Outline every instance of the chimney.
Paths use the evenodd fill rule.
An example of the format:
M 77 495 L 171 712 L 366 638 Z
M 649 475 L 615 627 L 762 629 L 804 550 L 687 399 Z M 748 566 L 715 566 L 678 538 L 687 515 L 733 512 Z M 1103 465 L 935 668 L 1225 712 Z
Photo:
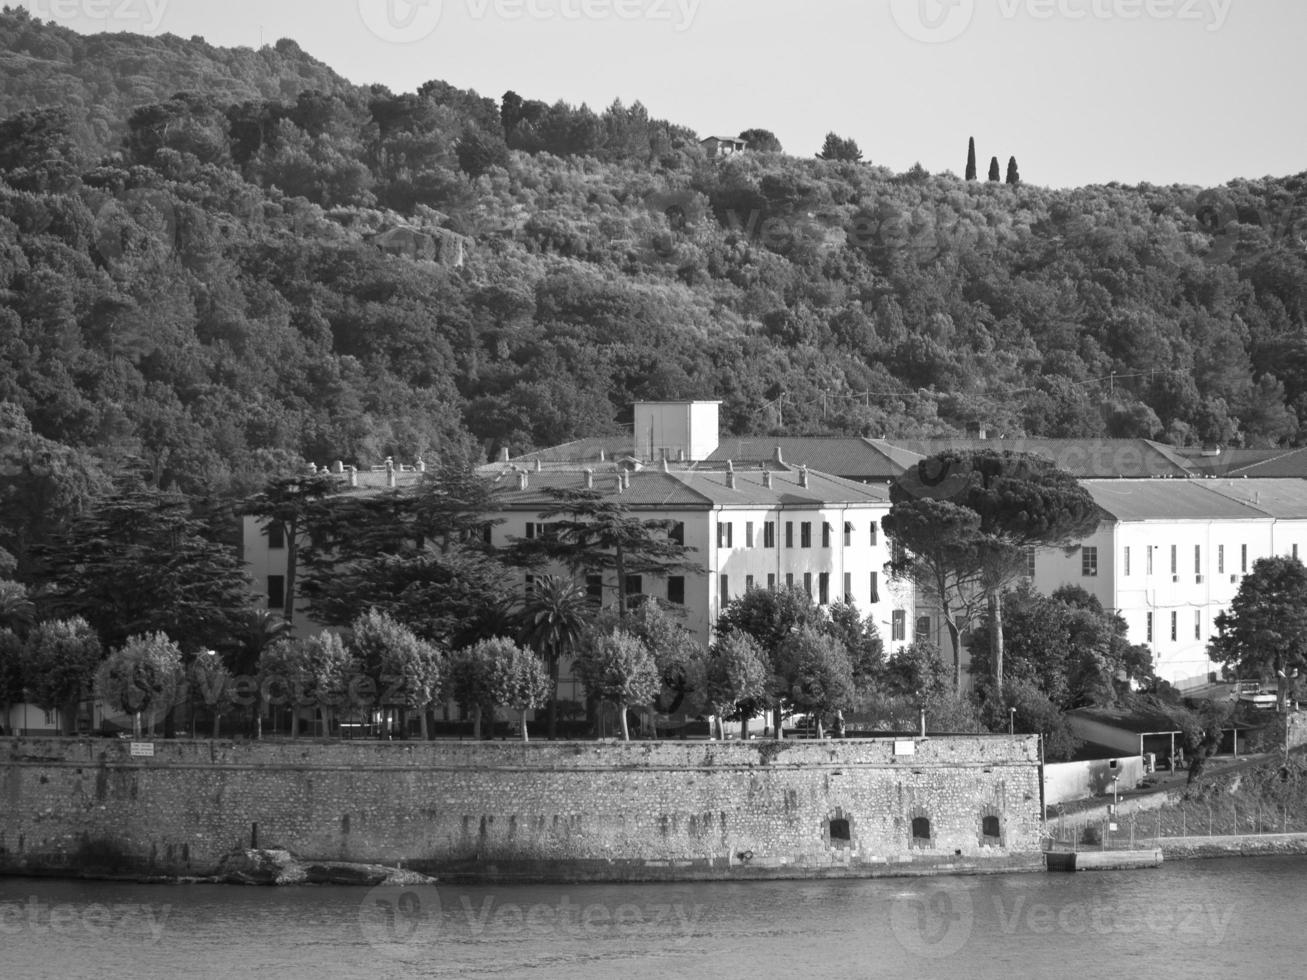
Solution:
M 419 455 L 416 462 L 416 470 L 420 473 L 426 473 L 426 464 L 424 459 Z
M 538 455 L 534 461 L 534 471 L 538 473 L 542 471 L 542 461 Z
M 623 489 L 626 490 L 630 488 L 631 478 L 631 470 L 622 470 L 622 477 Z
M 662 472 L 666 473 L 670 472 L 670 468 L 669 461 L 666 454 L 664 453 L 661 463 L 661 468 Z
M 584 478 L 584 484 L 586 489 L 594 489 L 594 470 L 587 468 L 583 470 Z
M 770 470 L 764 470 L 762 474 L 762 484 L 764 488 L 770 489 L 772 486 L 772 474 Z
M 782 449 L 779 445 L 774 448 L 774 461 L 778 464 L 784 464 L 782 453 Z
M 677 456 L 678 462 L 685 462 L 685 450 L 682 448 L 678 450 Z
M 805 488 L 809 487 L 809 473 L 806 464 L 799 467 L 799 486 Z
M 396 485 L 396 472 L 393 460 L 393 457 L 387 457 L 385 461 L 385 468 L 388 488 L 394 488 Z
M 357 476 L 357 467 L 353 465 L 348 466 L 349 480 L 349 487 L 358 487 Z
M 726 477 L 726 486 L 730 489 L 735 489 L 736 485 L 735 478 L 735 473 L 732 460 L 727 460 Z
M 345 470 L 343 462 L 337 459 L 332 466 L 332 472 L 338 475 L 344 474 Z
M 526 471 L 521 471 L 517 473 L 517 487 L 519 491 L 524 491 L 528 489 L 528 475 Z
M 606 461 L 606 451 L 601 448 L 599 452 L 599 461 L 602 462 Z
M 623 474 L 619 472 L 616 477 L 616 491 L 619 495 L 625 490 Z
M 498 461 L 502 463 L 507 463 L 509 459 L 509 450 L 507 446 L 503 446 L 499 452 Z
M 315 464 L 310 461 L 307 465 L 307 472 L 311 475 L 317 475 L 317 468 Z

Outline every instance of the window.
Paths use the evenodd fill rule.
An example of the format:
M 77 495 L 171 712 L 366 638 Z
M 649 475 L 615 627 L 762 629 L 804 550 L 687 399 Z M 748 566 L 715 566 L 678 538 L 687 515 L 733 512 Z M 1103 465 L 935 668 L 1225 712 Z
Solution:
M 1150 611 L 1146 613 L 1146 642 L 1151 644 L 1154 640 L 1154 613 Z
M 843 576 L 843 600 L 851 604 L 853 600 L 852 587 L 852 573 L 845 572 Z
M 755 580 L 753 575 L 746 575 L 745 588 L 746 592 L 753 590 L 755 586 Z
M 920 616 L 915 620 L 914 638 L 914 642 L 927 642 L 930 640 L 931 628 L 931 620 L 929 616 Z
M 764 548 L 775 548 L 775 522 L 769 521 L 764 523 L 763 528 L 763 544 Z
M 1150 576 L 1154 573 L 1154 546 L 1149 545 L 1146 549 L 1146 574 Z
M 829 837 L 832 842 L 840 841 L 847 842 L 851 840 L 850 825 L 848 819 L 831 819 L 829 822 Z
M 818 599 L 819 605 L 828 605 L 830 601 L 830 574 L 827 572 L 820 572 L 818 578 Z
M 729 548 L 733 547 L 733 522 L 719 522 L 717 528 L 717 548 Z
M 1294 543 L 1292 546 L 1292 552 L 1291 552 L 1293 560 L 1298 560 L 1299 556 L 1298 549 L 1298 544 Z
M 767 589 L 774 592 L 776 588 L 776 577 L 774 573 L 769 573 L 767 577 Z
M 892 611 L 891 622 L 891 636 L 893 641 L 902 641 L 906 639 L 906 610 L 900 609 L 896 609 Z
M 1000 822 L 998 816 L 992 815 L 987 815 L 982 818 L 982 825 L 981 829 L 982 843 L 987 844 L 995 844 L 999 843 L 1001 838 L 1000 827 Z
M 1223 575 L 1225 571 L 1224 551 L 1225 551 L 1224 545 L 1217 545 L 1217 574 Z
M 1201 610 L 1194 610 L 1194 640 L 1202 640 L 1202 614 Z
M 524 577 L 524 593 L 529 596 L 534 592 L 536 580 L 536 575 L 528 573 Z
M 626 575 L 626 587 L 627 605 L 632 608 L 638 604 L 638 597 L 643 594 L 643 587 L 642 576 L 638 575 Z
M 719 576 L 719 601 L 724 605 L 729 602 L 730 597 L 729 592 L 729 577 L 726 573 Z
M 1131 550 L 1129 546 L 1125 546 L 1123 553 L 1123 575 L 1128 577 L 1131 573 Z
M 822 527 L 822 548 L 831 548 L 832 527 L 829 522 L 823 522 Z M 1295 558 L 1296 556 L 1296 545 L 1295 547 Z
M 1172 545 L 1170 548 L 1170 571 L 1173 576 L 1178 573 L 1178 546 Z
M 553 537 L 557 534 L 557 523 L 526 522 L 526 539 L 530 539 Z
M 1036 566 L 1035 561 L 1036 552 L 1034 547 L 1029 547 L 1024 550 L 1024 573 L 1025 577 L 1033 580 L 1035 577 Z
M 601 574 L 592 574 L 585 575 L 585 586 L 587 598 L 592 604 L 597 606 L 602 604 L 603 586 L 603 579 Z M 669 599 L 670 597 L 670 579 L 669 581 Z M 682 592 L 683 590 L 683 577 L 682 580 Z
M 915 846 L 920 846 L 929 845 L 931 838 L 931 828 L 929 819 L 923 816 L 913 817 L 911 825 L 912 835 L 912 841 Z
M 273 521 L 267 526 L 268 546 L 269 550 L 280 550 L 285 548 L 285 528 L 283 523 L 279 521 Z
M 874 571 L 870 573 L 870 582 L 869 603 L 878 603 L 880 599 L 878 591 L 878 573 Z
M 878 530 L 876 522 L 872 520 L 869 527 L 869 544 L 872 546 L 876 546 L 878 542 Z
M 669 576 L 667 583 L 667 596 L 669 604 L 684 605 L 685 601 L 685 580 L 684 576 Z
M 1248 549 L 1246 543 L 1241 546 L 1241 573 L 1247 573 L 1248 567 Z
M 785 578 L 785 586 L 787 590 L 794 588 L 794 577 L 793 573 L 786 573 Z
M 1089 577 L 1097 576 L 1098 572 L 1098 550 L 1096 546 L 1086 546 L 1082 548 L 1082 576 Z
M 745 546 L 748 548 L 754 548 L 754 522 L 750 521 L 746 522 L 745 531 Z
M 269 609 L 280 609 L 285 606 L 284 575 L 268 575 L 267 580 L 267 604 Z
M 810 548 L 812 545 L 812 527 L 811 522 L 802 522 L 800 526 L 800 548 Z
M 669 540 L 680 545 L 684 546 L 685 527 L 684 522 L 675 521 L 668 533 Z
M 846 547 L 851 546 L 852 541 L 853 525 L 851 522 L 845 522 L 843 526 L 843 543 Z
M 1195 545 L 1194 550 L 1194 572 L 1197 575 L 1202 573 L 1201 558 L 1201 545 Z
M 793 548 L 794 544 L 793 527 L 793 522 L 788 520 L 785 524 L 785 548 Z
M 1172 609 L 1170 617 L 1170 636 L 1172 641 L 1176 641 L 1178 638 L 1178 612 Z
M 812 573 L 806 571 L 803 576 L 803 587 L 809 598 L 813 598 L 813 592 Z

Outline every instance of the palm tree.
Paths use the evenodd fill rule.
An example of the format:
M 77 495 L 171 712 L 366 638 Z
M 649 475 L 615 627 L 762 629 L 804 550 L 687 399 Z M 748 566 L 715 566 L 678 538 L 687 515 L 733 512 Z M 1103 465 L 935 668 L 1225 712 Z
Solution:
M 232 675 L 237 678 L 252 678 L 258 675 L 260 658 L 264 650 L 279 640 L 288 638 L 293 634 L 294 626 L 276 611 L 257 608 L 248 610 L 241 621 L 240 628 L 227 650 L 227 665 Z M 255 737 L 260 738 L 262 734 L 262 708 L 261 697 L 256 693 L 252 708 Z
M 525 597 L 519 616 L 519 639 L 538 653 L 549 667 L 550 690 L 548 738 L 556 738 L 557 698 L 561 657 L 572 653 L 578 646 L 593 613 L 593 608 L 586 592 L 569 579 L 562 576 L 546 575 L 537 579 Z

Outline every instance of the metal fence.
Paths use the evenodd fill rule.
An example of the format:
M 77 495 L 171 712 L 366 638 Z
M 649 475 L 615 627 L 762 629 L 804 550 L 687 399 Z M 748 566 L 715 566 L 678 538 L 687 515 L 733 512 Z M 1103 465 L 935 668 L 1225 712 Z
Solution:
M 1045 840 L 1052 847 L 1107 850 L 1159 847 L 1166 841 L 1181 838 L 1276 835 L 1307 832 L 1307 815 L 1288 804 L 1240 804 L 1229 801 L 1209 802 L 1187 801 L 1183 803 L 1110 815 L 1100 812 L 1052 817 L 1045 826 Z

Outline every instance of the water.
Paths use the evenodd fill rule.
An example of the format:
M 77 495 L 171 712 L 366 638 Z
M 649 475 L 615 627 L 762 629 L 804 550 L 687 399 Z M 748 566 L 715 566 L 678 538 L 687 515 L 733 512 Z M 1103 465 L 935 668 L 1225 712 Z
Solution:
M 1140 871 L 915 879 L 637 885 L 439 886 L 435 889 L 260 888 L 202 885 L 155 886 L 0 878 L 0 976 L 17 978 L 264 977 L 413 977 L 720 978 L 800 975 L 818 977 L 1043 977 L 1115 975 L 1161 978 L 1300 975 L 1302 909 L 1307 903 L 1307 858 L 1257 858 L 1175 863 Z

